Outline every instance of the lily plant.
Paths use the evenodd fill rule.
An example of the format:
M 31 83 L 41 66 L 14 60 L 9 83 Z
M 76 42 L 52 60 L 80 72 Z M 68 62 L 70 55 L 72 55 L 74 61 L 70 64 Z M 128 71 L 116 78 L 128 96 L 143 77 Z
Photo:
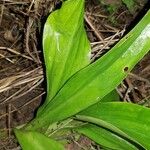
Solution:
M 47 87 L 47 96 L 45 102 L 39 109 L 34 119 L 30 122 L 22 127 L 18 127 L 14 129 L 15 134 L 23 150 L 63 150 L 66 142 L 57 139 L 58 137 L 71 131 L 87 136 L 98 144 L 104 149 L 125 150 L 139 150 L 145 149 L 150 150 L 150 109 L 140 105 L 124 102 L 120 102 L 119 97 L 115 89 L 117 87 L 133 68 L 144 56 L 150 49 L 150 11 L 148 11 L 140 22 L 126 35 L 108 52 L 92 64 L 90 58 L 91 51 L 90 44 L 84 26 L 84 0 L 68 0 L 63 2 L 61 8 L 51 13 L 47 19 L 44 27 L 43 36 L 43 50 L 46 69 Z

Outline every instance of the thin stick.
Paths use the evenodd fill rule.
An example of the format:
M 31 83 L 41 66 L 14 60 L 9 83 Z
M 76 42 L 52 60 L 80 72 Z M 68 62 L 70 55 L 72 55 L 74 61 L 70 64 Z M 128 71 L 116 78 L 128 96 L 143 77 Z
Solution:
M 30 30 L 32 26 L 33 22 L 33 21 L 30 17 L 29 19 L 29 23 L 28 23 L 25 37 L 25 42 L 26 50 L 30 57 L 36 62 L 37 62 L 37 61 L 33 54 L 30 52 L 29 43 Z
M 103 40 L 102 36 L 93 25 L 86 15 L 84 16 L 85 20 L 94 32 L 97 37 L 100 41 L 104 41 L 104 38 Z
M 4 100 L 1 100 L 0 105 L 2 105 L 7 102 L 12 98 L 14 97 L 21 92 L 26 88 L 26 87 L 27 86 L 23 87 L 19 90 Z
M 33 5 L 35 1 L 36 0 L 32 0 L 32 1 L 27 12 L 27 14 L 29 14 Z
M 31 88 L 22 94 L 14 98 L 16 98 L 20 97 L 28 93 L 40 85 L 44 80 L 44 78 L 42 78 L 38 81 L 36 81 L 33 83 Z
M 1 25 L 3 16 L 4 10 L 4 1 L 2 6 L 1 7 L 0 21 L 0 25 Z
M 150 85 L 150 81 L 144 78 L 132 73 L 129 73 L 129 75 L 137 79 L 137 80 L 145 82 Z
M 10 126 L 11 122 L 11 104 L 8 104 L 7 109 L 8 114 L 7 121 L 8 133 L 8 137 L 10 140 L 11 133 L 11 129 L 10 131 L 11 127 L 11 124 Z
M 86 12 L 87 15 L 91 15 L 97 17 L 104 18 L 108 18 L 108 16 L 100 14 L 92 13 Z
M 105 49 L 108 45 L 109 47 L 109 45 L 112 41 L 119 33 L 117 31 L 117 33 L 113 35 L 111 39 L 101 48 L 101 50 Z M 98 57 L 101 52 L 102 51 L 100 51 L 96 53 L 91 60 L 93 62 L 95 59 L 96 58 Z
M 8 0 L 4 0 L 5 4 L 3 5 L 28 5 L 29 2 L 16 2 Z
M 14 64 L 14 62 L 8 58 L 3 55 L 4 54 L 0 54 L 0 56 L 9 62 L 13 64 Z
M 6 50 L 12 53 L 23 57 L 23 58 L 27 58 L 26 59 L 34 61 L 32 58 L 23 54 L 22 54 L 15 50 L 7 47 L 0 47 L 1 50 Z

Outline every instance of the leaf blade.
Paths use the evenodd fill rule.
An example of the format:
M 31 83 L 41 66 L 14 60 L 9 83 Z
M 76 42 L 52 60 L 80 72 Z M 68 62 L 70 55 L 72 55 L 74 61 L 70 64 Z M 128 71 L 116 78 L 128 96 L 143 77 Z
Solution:
M 123 134 L 118 132 L 115 128 L 112 128 L 110 129 L 136 142 L 141 145 L 146 149 L 150 149 L 150 145 L 148 141 L 150 140 L 150 126 L 149 128 L 150 121 L 150 117 L 149 119 L 150 113 L 150 109 L 148 108 L 133 104 L 129 103 L 113 102 L 110 102 L 106 103 L 99 103 L 90 107 L 84 111 L 80 113 L 81 117 L 83 115 L 87 117 L 91 117 L 92 118 L 88 118 L 94 123 L 98 122 L 99 119 L 117 128 L 126 134 Z M 108 126 L 107 126 L 108 128 L 110 127 Z M 95 117 L 95 121 L 94 119 Z
M 63 3 L 61 9 L 58 10 L 52 13 L 48 18 L 44 28 L 43 39 L 44 59 L 45 57 L 47 80 L 47 97 L 45 106 L 46 105 L 62 86 L 66 81 L 71 76 L 76 72 L 90 63 L 90 44 L 87 38 L 83 23 L 84 0 L 70 0 L 72 1 L 67 1 Z M 69 10 L 71 7 L 72 11 Z
M 71 77 L 55 97 L 46 105 L 41 114 L 34 120 L 29 124 L 28 129 L 34 129 L 42 127 L 43 125 L 51 123 L 65 119 L 94 104 L 101 100 L 101 99 L 111 91 L 126 77 L 128 73 L 145 54 L 149 51 L 150 43 L 150 11 L 145 15 L 145 16 L 135 28 L 127 35 L 110 51 L 100 59 L 94 63 L 82 69 Z
M 59 143 L 54 140 L 47 137 L 40 133 L 33 131 L 35 132 L 28 131 L 30 132 L 24 131 L 22 131 L 18 129 L 14 129 L 15 134 L 23 150 L 31 150 L 29 149 L 34 150 L 64 150 L 63 146 Z
M 137 148 L 133 145 L 127 141 L 117 135 L 116 135 L 108 130 L 99 126 L 94 125 L 89 123 L 89 124 L 81 126 L 82 127 L 75 128 L 76 131 L 82 134 L 83 134 L 91 139 L 102 146 L 108 148 L 116 150 L 137 150 Z

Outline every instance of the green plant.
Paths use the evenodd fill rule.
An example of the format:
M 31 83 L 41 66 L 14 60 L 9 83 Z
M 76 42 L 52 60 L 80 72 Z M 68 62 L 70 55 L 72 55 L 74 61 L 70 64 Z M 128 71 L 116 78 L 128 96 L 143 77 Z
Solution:
M 134 0 L 122 0 L 122 1 L 127 7 L 130 11 L 131 13 L 134 12 L 135 6 L 136 4 Z
M 135 8 L 136 5 L 135 0 L 118 0 L 114 1 L 104 0 L 99 0 L 102 5 L 106 6 L 106 7 L 110 13 L 112 13 L 116 11 L 117 11 L 118 8 L 123 4 L 125 4 L 127 8 L 128 8 L 130 12 L 133 12 Z
M 107 11 L 111 14 L 117 11 L 118 9 L 121 5 L 122 4 L 120 0 L 119 1 L 115 1 L 103 0 L 99 0 L 99 1 L 102 5 L 103 6 L 105 7 Z
M 14 130 L 19 142 L 24 150 L 55 150 L 53 149 L 62 150 L 64 142 L 58 143 L 54 140 L 57 133 L 58 135 L 64 134 L 70 130 L 73 130 L 89 137 L 106 149 L 128 150 L 129 149 L 150 149 L 149 137 L 150 129 L 149 123 L 150 109 L 138 105 L 118 102 L 118 96 L 116 93 L 115 88 L 128 74 L 128 73 L 135 65 L 150 49 L 150 12 L 148 12 L 135 28 L 129 33 L 106 54 L 94 63 L 90 64 L 90 45 L 85 32 L 83 16 L 84 16 L 84 0 L 69 0 L 64 2 L 61 9 L 54 11 L 48 18 L 44 28 L 43 39 L 44 55 L 46 68 L 47 84 L 47 97 L 44 105 L 40 107 L 35 118 L 30 122 L 22 127 Z

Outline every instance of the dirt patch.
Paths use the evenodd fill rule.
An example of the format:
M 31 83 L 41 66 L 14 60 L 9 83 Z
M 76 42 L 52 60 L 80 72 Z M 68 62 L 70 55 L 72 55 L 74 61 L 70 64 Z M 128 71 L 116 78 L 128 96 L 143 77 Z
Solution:
M 45 89 L 46 89 L 43 72 L 44 67 L 41 42 L 42 38 L 42 28 L 46 18 L 49 13 L 61 5 L 60 1 L 51 1 L 47 0 L 37 1 L 22 0 L 12 1 L 11 0 L 7 1 L 3 0 L 0 4 L 0 132 L 1 130 L 0 139 L 0 150 L 12 149 L 17 147 L 18 145 L 12 132 L 12 128 L 30 121 L 34 116 L 35 110 L 37 109 L 45 95 Z M 121 4 L 117 10 L 111 14 L 104 5 L 95 0 L 88 0 L 86 4 L 85 20 L 88 36 L 91 42 L 92 50 L 92 61 L 94 61 L 105 53 L 122 37 L 128 26 L 133 20 L 145 3 L 140 2 L 134 14 L 129 11 L 126 6 Z M 118 92 L 124 101 L 130 101 L 144 105 L 149 106 L 150 98 L 150 54 L 147 54 L 144 58 L 135 68 L 125 81 L 120 86 Z M 91 144 L 89 140 L 82 138 L 78 141 L 70 144 L 68 147 L 77 147 L 81 145 Z M 112 1 L 108 0 L 109 4 L 115 3 L 117 1 Z

